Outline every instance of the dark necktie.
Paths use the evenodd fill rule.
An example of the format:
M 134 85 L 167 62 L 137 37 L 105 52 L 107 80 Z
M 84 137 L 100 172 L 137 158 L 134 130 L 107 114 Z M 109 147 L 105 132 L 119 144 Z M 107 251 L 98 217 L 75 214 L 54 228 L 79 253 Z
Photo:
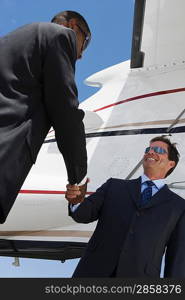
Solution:
M 147 186 L 144 190 L 141 195 L 141 198 L 140 205 L 143 206 L 148 203 L 152 196 L 152 186 L 156 185 L 151 181 L 147 181 L 144 183 L 148 185 Z

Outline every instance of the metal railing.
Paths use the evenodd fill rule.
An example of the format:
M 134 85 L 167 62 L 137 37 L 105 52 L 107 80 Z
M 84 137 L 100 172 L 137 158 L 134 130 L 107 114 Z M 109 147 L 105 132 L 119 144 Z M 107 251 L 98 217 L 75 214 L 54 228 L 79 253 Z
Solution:
M 182 117 L 185 112 L 185 108 L 177 117 L 173 122 L 167 129 L 166 132 L 168 133 L 164 135 L 162 135 L 162 137 L 166 136 L 170 135 L 168 136 L 172 136 L 172 134 L 170 132 L 173 128 L 179 121 L 181 117 Z M 131 178 L 132 178 L 132 177 L 140 167 L 142 165 L 143 159 L 143 157 L 133 169 L 127 176 L 125 179 L 127 180 Z

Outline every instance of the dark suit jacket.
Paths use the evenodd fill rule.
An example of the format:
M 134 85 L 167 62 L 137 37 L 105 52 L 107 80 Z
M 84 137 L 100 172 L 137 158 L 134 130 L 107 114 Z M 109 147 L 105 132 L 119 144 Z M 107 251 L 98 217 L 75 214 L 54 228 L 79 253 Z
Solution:
M 4 222 L 25 179 L 33 163 L 35 163 L 38 152 L 51 126 L 55 129 L 55 134 L 58 146 L 63 156 L 67 170 L 69 182 L 72 184 L 80 182 L 86 174 L 87 170 L 87 159 L 84 128 L 82 120 L 84 116 L 84 112 L 78 109 L 77 90 L 74 79 L 75 65 L 77 56 L 76 49 L 76 37 L 73 31 L 60 25 L 49 23 L 34 23 L 20 28 L 13 32 L 5 36 L 0 38 L 0 166 L 0 223 Z
M 96 228 L 88 244 L 87 248 L 74 273 L 73 277 L 110 277 L 114 270 L 117 270 L 116 275 L 118 277 L 134 278 L 141 277 L 159 277 L 160 273 L 162 256 L 167 248 L 164 277 L 181 278 L 185 278 L 185 200 L 168 189 L 167 185 L 154 195 L 148 204 L 144 208 L 139 208 L 139 199 L 140 195 L 141 179 L 138 179 L 130 180 L 110 179 L 93 194 L 85 199 L 71 216 L 76 222 L 87 223 L 98 220 Z

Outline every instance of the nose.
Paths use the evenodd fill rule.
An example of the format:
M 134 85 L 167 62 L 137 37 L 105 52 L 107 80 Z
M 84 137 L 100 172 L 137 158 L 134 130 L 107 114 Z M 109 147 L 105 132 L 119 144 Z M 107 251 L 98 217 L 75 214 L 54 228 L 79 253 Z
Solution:
M 148 153 L 152 154 L 155 153 L 154 149 L 152 148 L 151 147 Z

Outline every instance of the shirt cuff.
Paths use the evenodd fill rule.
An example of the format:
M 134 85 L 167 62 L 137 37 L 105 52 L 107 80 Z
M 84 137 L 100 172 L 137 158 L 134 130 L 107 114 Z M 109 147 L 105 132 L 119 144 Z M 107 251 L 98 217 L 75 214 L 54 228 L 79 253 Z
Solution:
M 75 212 L 78 207 L 81 203 L 79 203 L 74 205 L 70 204 L 70 208 L 71 212 Z
M 83 179 L 78 185 L 79 186 L 84 185 L 86 183 L 87 179 L 87 174 Z

